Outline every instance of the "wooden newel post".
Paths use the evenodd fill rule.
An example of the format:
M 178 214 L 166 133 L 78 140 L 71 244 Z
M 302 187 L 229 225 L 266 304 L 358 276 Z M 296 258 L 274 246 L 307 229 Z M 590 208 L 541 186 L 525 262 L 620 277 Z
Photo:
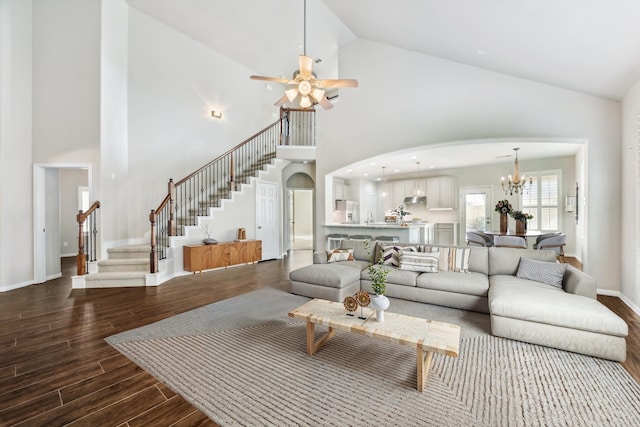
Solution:
M 155 219 L 156 215 L 155 214 L 155 210 L 151 210 L 149 217 L 151 224 L 151 241 L 150 264 L 150 273 L 157 273 L 158 256 L 156 250 L 156 234 Z
M 77 275 L 84 275 L 87 273 L 86 268 L 86 255 L 84 249 L 85 244 L 84 239 L 83 225 L 86 219 L 86 217 L 80 209 L 77 216 L 78 228 L 78 244 L 77 267 Z
M 175 184 L 171 178 L 168 184 L 168 194 L 170 195 L 169 206 L 169 213 L 168 228 L 169 236 L 177 236 L 177 225 L 175 219 L 175 201 L 176 189 Z

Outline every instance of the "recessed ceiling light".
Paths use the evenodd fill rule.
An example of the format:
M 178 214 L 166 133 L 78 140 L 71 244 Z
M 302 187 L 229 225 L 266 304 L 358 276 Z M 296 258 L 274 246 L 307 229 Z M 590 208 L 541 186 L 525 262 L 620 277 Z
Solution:
M 394 172 L 395 173 L 397 173 L 401 171 L 399 169 L 395 169 Z
M 430 165 L 429 168 L 431 169 L 435 168 L 435 165 Z
M 371 166 L 375 166 L 376 164 L 376 162 L 374 162 L 370 163 Z
M 308 161 L 304 160 L 303 163 L 304 164 L 308 164 Z
M 380 181 L 383 179 L 381 178 L 380 177 L 376 179 L 376 181 Z
M 368 173 L 364 173 L 363 176 L 368 176 L 369 174 Z
M 414 160 L 415 159 L 418 157 L 414 155 L 415 156 L 411 156 L 410 159 Z
M 265 89 L 269 91 L 272 91 L 273 89 L 272 85 L 267 83 L 266 85 L 265 83 Z
M 479 55 L 485 55 L 486 53 L 486 51 L 482 49 L 476 49 L 476 53 Z
M 352 169 L 348 169 L 347 172 L 350 173 L 354 171 Z

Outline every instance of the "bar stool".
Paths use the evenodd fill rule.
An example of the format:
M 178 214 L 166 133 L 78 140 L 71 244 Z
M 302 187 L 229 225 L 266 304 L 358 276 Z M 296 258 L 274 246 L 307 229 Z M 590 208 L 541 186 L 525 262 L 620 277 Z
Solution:
M 327 239 L 328 237 L 328 250 L 331 250 L 335 248 L 339 248 L 342 240 L 347 239 L 350 237 L 346 234 L 332 233 L 334 234 L 328 234 Z
M 376 240 L 381 241 L 395 242 L 399 242 L 400 240 L 398 236 L 378 236 L 377 235 Z
M 372 240 L 372 236 L 370 235 L 351 235 L 349 238 L 352 240 Z

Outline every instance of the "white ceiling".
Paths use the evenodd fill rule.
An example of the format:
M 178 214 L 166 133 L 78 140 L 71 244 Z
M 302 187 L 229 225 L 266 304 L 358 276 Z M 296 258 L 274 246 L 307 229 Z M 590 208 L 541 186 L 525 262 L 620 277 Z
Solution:
M 314 70 L 323 78 L 355 78 L 359 76 L 338 76 L 336 49 L 359 37 L 446 59 L 608 99 L 620 100 L 640 77 L 640 0 L 313 0 L 308 0 L 306 54 L 324 62 L 314 65 Z M 131 6 L 174 28 L 261 75 L 288 76 L 297 68 L 297 56 L 303 53 L 303 0 L 126 0 Z M 455 156 L 451 154 L 451 147 L 423 153 L 424 164 L 437 164 L 437 168 L 459 167 L 470 161 L 476 164 L 496 163 L 496 156 L 508 154 L 512 146 L 484 144 L 481 151 L 457 147 Z M 552 157 L 576 150 L 576 145 L 541 144 L 539 151 L 531 145 L 520 151 L 520 157 Z M 415 161 L 402 154 L 396 157 L 386 157 L 387 170 L 415 168 Z M 247 84 L 258 84 L 247 79 Z

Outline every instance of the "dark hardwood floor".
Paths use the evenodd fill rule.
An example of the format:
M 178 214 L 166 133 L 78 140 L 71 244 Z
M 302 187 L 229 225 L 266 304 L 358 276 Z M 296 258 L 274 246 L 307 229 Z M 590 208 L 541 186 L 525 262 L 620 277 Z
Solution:
M 137 288 L 72 290 L 70 276 L 74 274 L 75 258 L 62 259 L 63 277 L 40 285 L 35 285 L 0 294 L 0 425 L 49 426 L 67 425 L 110 426 L 215 426 L 206 416 L 106 343 L 105 337 L 163 319 L 217 301 L 267 286 L 288 290 L 288 274 L 290 270 L 311 263 L 311 251 L 297 251 L 281 260 L 275 260 L 176 278 L 156 288 Z M 630 327 L 627 362 L 622 365 L 640 382 L 640 318 L 616 297 L 598 297 L 601 301 L 626 320 Z

